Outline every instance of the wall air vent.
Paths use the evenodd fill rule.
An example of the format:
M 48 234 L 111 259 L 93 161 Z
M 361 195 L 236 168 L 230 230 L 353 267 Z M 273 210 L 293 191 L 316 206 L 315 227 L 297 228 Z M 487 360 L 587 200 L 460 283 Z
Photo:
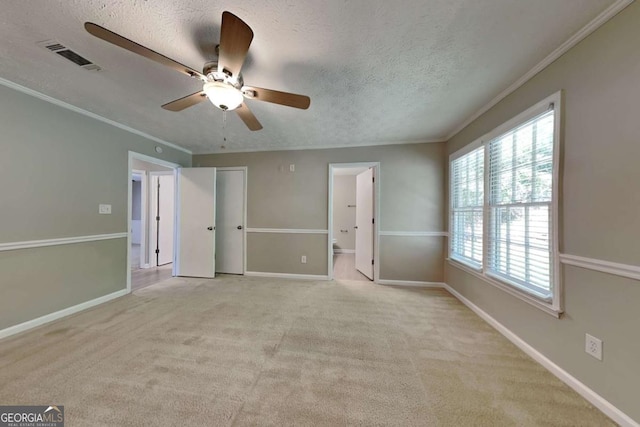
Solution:
M 67 47 L 63 45 L 59 42 L 55 40 L 45 40 L 47 41 L 38 42 L 37 45 L 46 49 L 62 57 L 87 70 L 92 71 L 100 71 L 101 67 L 78 54 Z

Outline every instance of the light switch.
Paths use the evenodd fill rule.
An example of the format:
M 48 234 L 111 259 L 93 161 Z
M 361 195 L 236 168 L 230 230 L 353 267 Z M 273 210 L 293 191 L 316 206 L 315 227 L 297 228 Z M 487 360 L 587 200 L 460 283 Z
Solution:
M 111 205 L 109 204 L 99 204 L 99 214 L 111 214 Z
M 290 172 L 295 172 L 295 164 L 290 164 L 289 167 Z

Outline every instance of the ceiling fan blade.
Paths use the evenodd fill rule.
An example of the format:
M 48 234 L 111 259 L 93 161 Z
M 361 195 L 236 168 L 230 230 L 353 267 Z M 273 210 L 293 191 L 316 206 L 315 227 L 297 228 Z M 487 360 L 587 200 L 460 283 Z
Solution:
M 249 47 L 253 38 L 253 32 L 249 26 L 238 17 L 229 12 L 225 11 L 222 15 L 222 19 L 219 50 L 218 71 L 228 70 L 235 78 L 239 74 L 246 57 Z
M 176 112 L 181 111 L 189 107 L 197 104 L 207 99 L 206 95 L 203 91 L 199 91 L 168 103 L 161 106 L 163 109 Z
M 282 105 L 302 109 L 307 109 L 310 105 L 310 98 L 306 96 L 285 92 L 255 87 L 245 86 L 241 90 L 248 98 Z
M 96 37 L 137 54 L 174 69 L 191 77 L 198 77 L 201 79 L 205 79 L 203 74 L 154 51 L 115 33 L 94 23 L 86 22 L 84 26 L 87 31 Z
M 255 131 L 259 130 L 263 128 L 262 126 L 245 103 L 243 103 L 238 108 L 234 110 L 240 117 L 246 125 L 251 131 Z

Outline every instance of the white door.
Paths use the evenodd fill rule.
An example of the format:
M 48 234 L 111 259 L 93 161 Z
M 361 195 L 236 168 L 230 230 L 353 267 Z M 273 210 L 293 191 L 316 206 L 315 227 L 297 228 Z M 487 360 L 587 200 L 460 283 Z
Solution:
M 372 280 L 374 276 L 373 270 L 374 250 L 374 200 L 373 196 L 374 182 L 373 167 L 357 175 L 356 180 L 356 234 L 355 253 L 356 269 Z
M 245 171 L 241 170 L 218 170 L 216 179 L 216 272 L 231 274 L 243 274 L 244 210 Z
M 174 232 L 174 174 L 169 175 L 162 175 L 158 176 L 158 183 L 157 194 L 158 200 L 156 205 L 158 230 L 157 231 L 157 246 L 158 252 L 157 261 L 157 265 L 165 265 L 173 262 Z
M 178 200 L 177 235 L 178 239 L 175 274 L 179 276 L 214 278 L 215 274 L 215 214 L 216 186 L 216 168 L 180 168 L 178 172 Z

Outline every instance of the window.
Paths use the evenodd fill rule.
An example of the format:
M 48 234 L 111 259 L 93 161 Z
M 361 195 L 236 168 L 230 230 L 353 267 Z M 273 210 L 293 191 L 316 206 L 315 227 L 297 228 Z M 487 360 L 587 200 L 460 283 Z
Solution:
M 551 289 L 551 247 L 550 243 L 551 225 L 554 122 L 554 110 L 549 110 L 520 126 L 490 141 L 488 146 L 489 160 L 489 216 L 487 272 L 531 291 L 545 298 L 549 298 Z
M 451 176 L 450 183 L 450 258 L 467 266 L 474 267 L 484 279 L 528 300 L 532 299 L 556 311 L 560 311 L 558 274 L 557 209 L 557 167 L 560 92 L 557 93 L 491 132 L 470 146 L 473 150 L 461 155 L 453 154 L 450 163 Z
M 482 266 L 483 246 L 484 171 L 484 149 L 481 147 L 454 160 L 451 165 L 452 195 L 452 229 L 451 256 L 461 262 L 468 264 L 473 267 L 478 269 Z

